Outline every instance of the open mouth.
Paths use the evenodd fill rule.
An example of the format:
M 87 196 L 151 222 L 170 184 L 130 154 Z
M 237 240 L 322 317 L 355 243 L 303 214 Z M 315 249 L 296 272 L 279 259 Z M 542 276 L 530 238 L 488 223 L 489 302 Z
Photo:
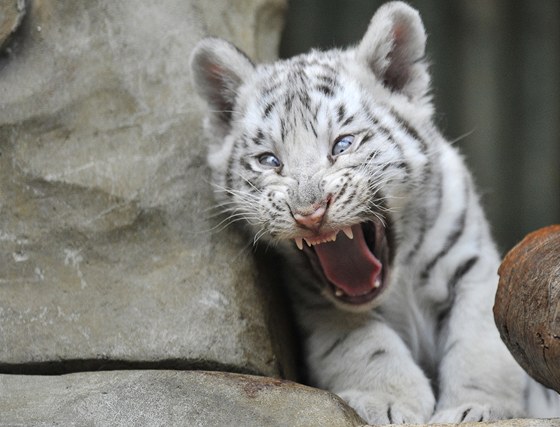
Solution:
M 388 229 L 377 219 L 316 237 L 295 238 L 296 246 L 307 254 L 315 270 L 322 279 L 328 284 L 327 291 L 332 298 L 347 305 L 358 306 L 369 304 L 382 293 L 388 280 L 390 259 L 391 254 L 388 242 Z

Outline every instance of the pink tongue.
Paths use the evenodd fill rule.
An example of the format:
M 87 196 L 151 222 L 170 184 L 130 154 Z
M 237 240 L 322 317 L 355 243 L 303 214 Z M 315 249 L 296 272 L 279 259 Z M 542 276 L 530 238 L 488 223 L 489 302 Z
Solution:
M 366 294 L 375 288 L 374 284 L 381 271 L 382 265 L 378 259 L 370 252 L 365 241 L 362 229 L 360 225 L 352 226 L 353 239 L 348 239 L 343 233 L 339 233 L 336 241 L 332 242 L 315 245 L 314 248 L 327 279 L 350 296 L 357 296 Z

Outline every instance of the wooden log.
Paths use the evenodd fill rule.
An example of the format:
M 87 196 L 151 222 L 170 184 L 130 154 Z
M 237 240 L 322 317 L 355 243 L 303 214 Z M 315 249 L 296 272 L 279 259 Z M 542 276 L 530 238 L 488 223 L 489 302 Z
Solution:
M 505 256 L 499 270 L 500 278 L 494 308 L 494 317 L 502 339 L 518 363 L 535 379 L 546 386 L 560 392 L 560 225 L 552 225 L 529 234 Z

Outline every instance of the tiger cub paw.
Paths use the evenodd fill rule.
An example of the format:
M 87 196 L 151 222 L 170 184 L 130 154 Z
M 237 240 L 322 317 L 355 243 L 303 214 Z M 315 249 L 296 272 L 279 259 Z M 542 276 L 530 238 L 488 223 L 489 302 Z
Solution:
M 367 392 L 355 390 L 347 390 L 337 394 L 351 406 L 368 424 L 390 424 L 423 423 L 427 421 L 433 412 L 434 402 L 434 398 L 432 394 L 423 397 L 418 395 L 413 399 L 407 399 L 400 395 L 394 395 L 386 391 L 376 392 Z
M 480 403 L 467 403 L 458 406 L 441 410 L 438 410 L 430 420 L 431 423 L 454 423 L 475 422 L 492 421 L 500 419 L 511 418 L 519 415 L 516 411 L 507 409 L 499 405 L 486 404 Z

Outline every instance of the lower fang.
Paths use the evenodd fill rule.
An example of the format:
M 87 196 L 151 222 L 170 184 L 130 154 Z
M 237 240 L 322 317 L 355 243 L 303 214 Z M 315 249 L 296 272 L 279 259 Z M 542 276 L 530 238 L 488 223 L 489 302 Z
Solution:
M 375 281 L 374 286 L 374 288 L 379 288 L 381 286 L 381 282 L 379 278 L 378 277 Z
M 337 288 L 335 291 L 335 296 L 340 297 L 341 297 L 346 294 L 342 291 L 343 290 Z

